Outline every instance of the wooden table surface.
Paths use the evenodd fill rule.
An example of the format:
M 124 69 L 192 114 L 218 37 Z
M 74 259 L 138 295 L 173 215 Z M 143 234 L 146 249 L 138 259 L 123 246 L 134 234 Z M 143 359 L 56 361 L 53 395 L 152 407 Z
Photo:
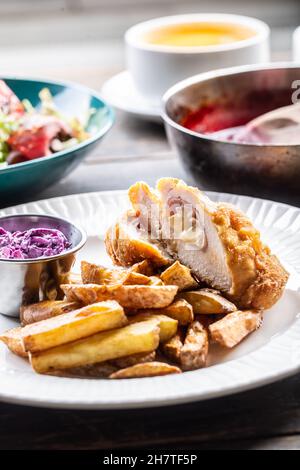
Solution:
M 175 450 L 184 449 L 246 448 L 251 449 L 300 449 L 300 376 L 295 376 L 283 381 L 252 391 L 220 399 L 192 404 L 152 409 L 124 411 L 71 411 L 39 409 L 0 403 L 0 449 L 113 449 L 158 448 L 167 447 Z M 100 190 L 125 189 L 139 178 L 153 184 L 158 177 L 167 176 L 186 177 L 176 157 L 169 147 L 162 127 L 133 119 L 122 113 L 117 113 L 117 119 L 114 128 L 97 149 L 82 165 L 64 180 L 30 199 L 38 199 L 74 193 Z M 78 79 L 82 82 L 98 88 L 106 77 L 114 73 L 115 69 L 105 70 L 88 67 L 83 70 L 72 71 L 72 77 Z M 54 74 L 60 78 L 70 78 L 70 70 L 61 68 Z M 43 70 L 48 75 L 55 72 Z M 26 202 L 23 194 L 21 202 Z

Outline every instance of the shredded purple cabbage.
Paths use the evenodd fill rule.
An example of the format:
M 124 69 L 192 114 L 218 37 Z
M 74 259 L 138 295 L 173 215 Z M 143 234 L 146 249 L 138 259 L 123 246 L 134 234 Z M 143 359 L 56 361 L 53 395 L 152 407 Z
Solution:
M 8 232 L 0 226 L 0 258 L 5 259 L 34 259 L 48 257 L 60 254 L 71 246 L 70 243 L 62 232 L 56 229 L 38 228 L 31 229 L 23 232 L 18 231 L 14 232 Z

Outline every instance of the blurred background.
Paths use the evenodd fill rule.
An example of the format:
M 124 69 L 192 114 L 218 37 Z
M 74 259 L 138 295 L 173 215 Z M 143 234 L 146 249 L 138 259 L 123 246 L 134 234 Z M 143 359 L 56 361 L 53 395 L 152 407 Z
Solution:
M 124 60 L 122 38 L 126 29 L 137 22 L 158 16 L 192 12 L 218 12 L 243 14 L 257 17 L 267 22 L 272 27 L 272 47 L 273 59 L 282 60 L 290 58 L 292 32 L 300 22 L 300 0 L 253 0 L 249 1 L 231 0 L 149 0 L 0 0 L 0 40 L 1 74 L 9 73 L 14 74 L 43 75 L 58 78 L 68 78 L 83 82 L 98 89 L 107 77 L 124 68 Z M 100 77 L 97 71 L 98 67 L 104 69 Z M 81 71 L 81 67 L 85 69 L 84 77 Z
M 0 0 L 0 75 L 30 76 L 72 80 L 99 90 L 107 79 L 125 68 L 123 36 L 127 28 L 141 21 L 161 16 L 185 13 L 217 12 L 247 15 L 256 17 L 268 23 L 272 31 L 271 43 L 273 60 L 290 60 L 292 56 L 292 33 L 300 23 L 300 0 L 294 0 L 175 0 Z M 36 197 L 43 198 L 77 192 L 126 188 L 137 179 L 146 179 L 152 184 L 161 175 L 185 177 L 175 153 L 169 146 L 162 126 L 131 118 L 128 114 L 117 111 L 115 126 L 103 142 L 85 161 L 75 172 L 51 188 L 45 190 Z

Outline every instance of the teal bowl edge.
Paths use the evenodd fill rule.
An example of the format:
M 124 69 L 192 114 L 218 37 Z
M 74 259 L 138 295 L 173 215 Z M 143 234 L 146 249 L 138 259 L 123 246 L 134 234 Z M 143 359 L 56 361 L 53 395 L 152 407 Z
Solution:
M 99 140 L 110 130 L 115 122 L 115 113 L 111 106 L 102 98 L 101 94 L 89 87 L 72 81 L 64 80 L 54 80 L 45 78 L 37 77 L 16 76 L 6 75 L 4 76 L 0 75 L 0 79 L 4 81 L 8 80 L 12 80 L 39 83 L 46 87 L 48 83 L 54 86 L 57 85 L 70 88 L 87 93 L 101 102 L 105 106 L 103 106 L 107 111 L 107 123 L 97 132 L 90 138 L 69 149 L 66 149 L 48 156 L 41 157 L 27 162 L 24 162 L 9 166 L 0 170 L 1 175 L 8 174 L 19 171 L 23 168 L 39 166 L 43 162 L 58 160 L 67 155 L 70 155 L 84 149 L 94 145 Z

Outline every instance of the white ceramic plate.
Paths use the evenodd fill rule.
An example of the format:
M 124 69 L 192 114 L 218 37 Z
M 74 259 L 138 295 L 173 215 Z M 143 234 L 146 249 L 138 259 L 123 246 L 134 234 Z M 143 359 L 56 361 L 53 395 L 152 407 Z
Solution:
M 135 117 L 143 119 L 152 122 L 156 122 L 163 123 L 160 114 L 160 107 L 158 104 L 152 103 L 140 94 L 136 89 L 130 73 L 127 71 L 123 71 L 106 81 L 103 86 L 101 92 L 104 99 L 114 107 L 130 114 Z
M 300 241 L 299 237 L 300 223 L 300 210 L 286 205 L 252 198 L 225 194 L 211 194 L 212 199 L 234 203 L 247 213 L 261 230 L 264 239 L 280 257 L 291 274 L 287 290 L 278 304 L 266 313 L 263 326 L 232 351 L 224 352 L 215 350 L 210 357 L 210 367 L 200 370 L 172 376 L 118 381 L 58 378 L 39 375 L 34 373 L 26 361 L 12 355 L 4 345 L 0 345 L 0 400 L 9 402 L 39 406 L 84 409 L 147 407 L 196 401 L 235 393 L 269 383 L 297 372 L 300 368 Z M 107 227 L 127 206 L 126 192 L 102 192 L 62 197 L 18 206 L 0 211 L 0 215 L 20 213 L 46 213 L 68 218 L 85 228 L 88 234 L 88 243 L 79 258 L 101 263 L 110 263 L 103 246 L 103 237 Z M 16 325 L 14 320 L 0 316 L 0 332 Z

